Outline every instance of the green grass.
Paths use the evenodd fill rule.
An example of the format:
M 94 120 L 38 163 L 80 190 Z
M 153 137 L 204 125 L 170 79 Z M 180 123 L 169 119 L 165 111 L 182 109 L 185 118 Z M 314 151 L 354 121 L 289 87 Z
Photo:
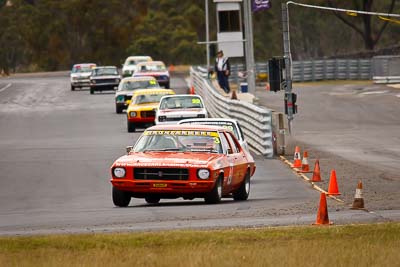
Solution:
M 400 223 L 318 227 L 312 226 L 251 229 L 240 229 L 205 231 L 178 231 L 137 233 L 66 235 L 33 236 L 19 237 L 0 237 L 0 266 L 230 266 L 382 266 L 398 266 L 400 259 Z

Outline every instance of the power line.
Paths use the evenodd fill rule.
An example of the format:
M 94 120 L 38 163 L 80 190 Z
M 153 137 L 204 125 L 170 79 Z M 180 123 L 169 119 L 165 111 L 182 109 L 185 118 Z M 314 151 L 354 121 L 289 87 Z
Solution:
M 297 3 L 293 1 L 290 1 L 286 2 L 286 6 L 287 5 L 291 4 L 300 6 L 305 7 L 313 8 L 318 9 L 334 11 L 339 12 L 347 12 L 359 14 L 369 15 L 373 15 L 391 17 L 396 17 L 400 18 L 400 14 L 387 13 L 373 12 L 362 11 L 356 10 L 352 10 L 339 8 L 325 7 L 321 6 L 298 3 Z

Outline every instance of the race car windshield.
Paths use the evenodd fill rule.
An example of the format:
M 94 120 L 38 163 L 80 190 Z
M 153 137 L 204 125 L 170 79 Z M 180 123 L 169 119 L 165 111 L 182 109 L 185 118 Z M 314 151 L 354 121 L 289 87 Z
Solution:
M 160 87 L 157 81 L 155 80 L 146 80 L 144 81 L 130 81 L 124 82 L 122 87 L 121 90 L 125 90 L 129 91 L 130 90 L 143 89 L 160 88 Z
M 118 73 L 116 69 L 114 68 L 102 68 L 98 69 L 95 69 L 94 71 L 94 75 L 97 76 L 115 75 L 118 75 Z
M 160 108 L 161 110 L 168 109 L 180 109 L 199 108 L 203 108 L 203 104 L 200 98 L 193 96 L 179 96 L 175 97 L 171 97 L 163 99 L 163 100 L 160 104 Z
M 72 71 L 72 73 L 87 73 L 92 71 L 92 68 L 89 66 L 77 66 L 79 67 L 74 67 Z
M 144 65 L 142 66 L 141 66 L 139 70 L 141 71 L 139 72 L 153 72 L 166 71 L 166 67 L 163 65 Z
M 238 133 L 238 130 L 234 124 L 235 123 L 233 123 L 229 121 L 207 121 L 203 120 L 201 121 L 188 121 L 180 123 L 182 124 L 203 125 L 217 126 L 222 127 L 231 131 L 232 131 L 237 139 L 240 139 L 240 137 Z
M 200 153 L 222 153 L 221 141 L 217 132 L 201 131 L 188 131 L 180 130 L 178 131 L 145 131 L 137 143 L 134 149 L 135 152 L 169 151 L 189 152 Z
M 142 95 L 137 95 L 134 100 L 134 104 L 138 104 L 153 103 L 157 103 L 160 101 L 161 97 L 165 95 L 166 94 L 144 94 Z

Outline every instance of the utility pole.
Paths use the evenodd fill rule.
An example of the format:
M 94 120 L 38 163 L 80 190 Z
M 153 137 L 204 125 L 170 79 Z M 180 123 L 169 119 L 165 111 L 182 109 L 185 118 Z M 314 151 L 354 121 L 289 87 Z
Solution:
M 282 20 L 283 44 L 284 48 L 285 74 L 285 81 L 284 85 L 285 91 L 285 101 L 287 108 L 287 116 L 288 120 L 289 132 L 291 132 L 291 123 L 293 119 L 294 109 L 293 97 L 292 92 L 292 63 L 290 46 L 289 23 L 289 18 L 288 3 L 281 3 L 282 11 Z
M 245 55 L 246 59 L 247 79 L 249 93 L 255 94 L 255 68 L 254 57 L 253 34 L 252 16 L 251 11 L 251 0 L 244 0 L 243 3 L 244 22 L 245 30 L 245 39 L 247 40 L 245 43 Z
M 205 7 L 206 31 L 206 44 L 207 62 L 207 72 L 210 68 L 210 52 L 209 35 L 209 15 L 208 0 L 205 0 Z

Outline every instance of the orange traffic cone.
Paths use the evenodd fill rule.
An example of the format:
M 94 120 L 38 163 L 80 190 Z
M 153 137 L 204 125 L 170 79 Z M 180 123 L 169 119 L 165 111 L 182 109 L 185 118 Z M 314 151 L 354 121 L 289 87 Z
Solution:
M 174 72 L 175 70 L 175 66 L 172 64 L 171 64 L 168 69 L 169 72 Z
M 195 94 L 195 90 L 193 85 L 190 89 L 190 94 L 194 95 Z
M 336 175 L 336 171 L 335 170 L 331 170 L 331 174 L 329 184 L 328 191 L 328 195 L 340 195 L 338 187 Z
M 362 195 L 362 183 L 363 182 L 359 181 L 357 186 L 353 203 L 351 209 L 365 209 L 364 206 L 364 201 Z
M 266 91 L 270 91 L 270 86 L 268 82 L 265 87 Z
M 295 149 L 294 157 L 294 161 L 292 165 L 293 168 L 300 168 L 302 167 L 302 163 L 301 159 L 300 150 L 299 146 L 296 146 Z
M 300 172 L 305 173 L 310 173 L 310 170 L 308 160 L 308 152 L 306 151 L 304 151 L 303 156 L 301 170 Z
M 317 159 L 315 163 L 313 174 L 313 175 L 310 181 L 313 182 L 320 182 L 322 181 L 321 177 L 320 170 L 319 160 Z
M 238 100 L 237 94 L 235 89 L 234 91 L 233 89 L 231 99 L 234 100 Z
M 328 211 L 327 206 L 326 194 L 325 193 L 321 193 L 320 198 L 320 203 L 317 215 L 316 222 L 315 221 L 314 225 L 327 225 L 331 224 L 329 221 Z

